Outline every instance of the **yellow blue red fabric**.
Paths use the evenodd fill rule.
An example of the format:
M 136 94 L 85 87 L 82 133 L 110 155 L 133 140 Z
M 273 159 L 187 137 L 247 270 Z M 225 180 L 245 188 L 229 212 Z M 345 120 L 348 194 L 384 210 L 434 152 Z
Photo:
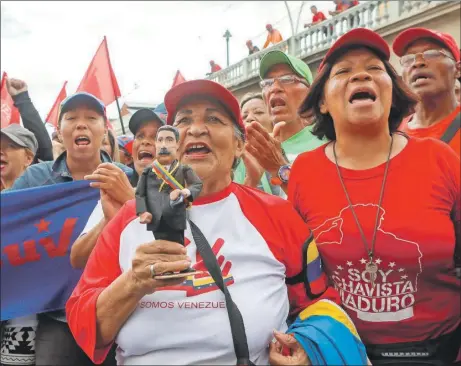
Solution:
M 321 258 L 316 244 L 312 234 L 306 243 L 307 247 L 304 252 L 305 258 L 306 267 L 305 274 L 305 281 L 308 283 L 311 294 L 309 295 L 317 296 L 321 295 L 328 287 L 328 282 L 327 277 L 324 271 L 323 271 Z
M 365 347 L 360 338 L 354 325 L 351 320 L 341 307 L 335 303 L 326 299 L 322 299 L 311 305 L 301 312 L 294 322 L 286 332 L 292 334 L 304 349 L 312 365 L 367 365 L 367 356 Z
M 173 189 L 179 189 L 181 190 L 185 188 L 178 182 L 176 180 L 157 160 L 155 160 L 152 166 L 154 173 L 161 178 Z

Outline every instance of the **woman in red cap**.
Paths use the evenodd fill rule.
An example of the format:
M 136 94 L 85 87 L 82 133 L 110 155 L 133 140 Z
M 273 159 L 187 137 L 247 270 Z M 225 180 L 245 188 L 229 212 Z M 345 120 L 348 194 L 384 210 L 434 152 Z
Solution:
M 232 182 L 231 174 L 244 150 L 245 131 L 238 102 L 230 92 L 219 84 L 206 80 L 196 80 L 179 84 L 166 94 L 165 103 L 168 113 L 168 123 L 174 125 L 180 132 L 179 160 L 193 169 L 203 182 L 201 194 L 194 201 L 188 212 L 190 221 L 185 232 L 185 247 L 177 243 L 155 239 L 138 218 L 134 201 L 127 203 L 104 230 L 66 307 L 69 324 L 78 343 L 95 363 L 102 361 L 114 340 L 118 346 L 117 357 L 119 364 L 191 364 L 240 365 L 250 364 L 307 365 L 310 358 L 318 364 L 359 364 L 366 362 L 366 353 L 352 323 L 339 305 L 336 290 L 327 287 L 316 248 L 309 231 L 290 203 L 280 198 Z M 163 273 L 180 271 L 190 267 L 203 272 L 180 279 L 157 279 Z M 287 317 L 289 313 L 297 319 L 287 334 Z M 317 351 L 329 344 L 337 343 L 327 351 Z M 321 343 L 313 340 L 321 335 Z
M 313 151 L 301 154 L 293 164 L 288 186 L 288 197 L 313 231 L 327 274 L 340 293 L 343 305 L 354 322 L 367 347 L 368 355 L 373 364 L 451 365 L 455 359 L 460 345 L 460 280 L 455 273 L 460 257 L 454 258 L 455 247 L 460 248 L 461 207 L 460 200 L 460 159 L 446 144 L 434 139 L 419 139 L 408 137 L 396 131 L 402 120 L 418 100 L 401 80 L 389 62 L 390 51 L 386 41 L 373 31 L 361 28 L 348 32 L 335 43 L 325 56 L 300 113 L 312 110 L 316 117 L 313 133 L 320 138 L 327 137 L 331 142 Z
M 400 57 L 403 78 L 412 91 L 418 95 L 420 100 L 415 109 L 415 113 L 403 121 L 401 129 L 410 136 L 421 137 L 432 137 L 448 143 L 459 156 L 461 152 L 461 107 L 456 95 L 456 82 L 461 79 L 460 49 L 453 37 L 448 34 L 424 28 L 410 28 L 399 34 L 393 42 L 393 48 L 396 55 Z

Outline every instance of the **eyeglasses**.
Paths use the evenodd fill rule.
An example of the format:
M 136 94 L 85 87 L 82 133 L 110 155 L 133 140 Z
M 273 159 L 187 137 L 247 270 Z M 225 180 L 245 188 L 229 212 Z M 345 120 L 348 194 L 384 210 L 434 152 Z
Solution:
M 303 79 L 297 77 L 293 75 L 286 75 L 276 78 L 264 79 L 260 81 L 260 86 L 263 90 L 270 87 L 274 84 L 276 80 L 279 81 L 280 84 L 285 85 L 294 84 L 292 83 L 299 82 L 304 84 L 309 87 L 309 84 Z
M 414 54 L 409 54 L 405 55 L 400 58 L 400 64 L 405 67 L 408 67 L 412 65 L 416 61 L 416 57 L 420 55 L 422 56 L 424 60 L 429 61 L 437 59 L 442 56 L 444 56 L 453 60 L 455 59 L 442 50 L 430 49 L 432 50 L 427 50 L 423 52 Z

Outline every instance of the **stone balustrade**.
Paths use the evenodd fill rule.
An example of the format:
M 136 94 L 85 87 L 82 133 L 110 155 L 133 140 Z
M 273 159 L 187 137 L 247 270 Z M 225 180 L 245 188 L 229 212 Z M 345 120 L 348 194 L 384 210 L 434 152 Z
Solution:
M 218 82 L 228 88 L 238 85 L 258 76 L 260 60 L 268 51 L 279 49 L 303 59 L 317 53 L 321 53 L 327 50 L 336 39 L 351 29 L 359 27 L 364 27 L 375 30 L 379 33 L 380 29 L 388 26 L 405 18 L 410 17 L 429 8 L 443 4 L 451 0 L 440 1 L 422 0 L 374 0 L 361 3 L 321 23 L 314 25 L 283 41 L 271 47 L 249 56 L 237 63 L 210 75 L 208 79 Z

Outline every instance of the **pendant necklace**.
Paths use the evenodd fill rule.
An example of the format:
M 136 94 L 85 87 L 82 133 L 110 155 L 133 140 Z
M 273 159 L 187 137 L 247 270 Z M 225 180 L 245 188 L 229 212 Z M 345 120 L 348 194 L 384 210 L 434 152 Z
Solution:
M 389 152 L 387 159 L 378 205 L 372 239 L 371 246 L 369 245 L 360 223 L 354 209 L 339 169 L 335 147 L 336 141 L 333 144 L 333 152 L 338 175 L 350 208 L 359 231 L 368 256 L 369 260 L 366 264 L 365 271 L 371 284 L 374 288 L 376 277 L 377 279 L 378 265 L 373 260 L 375 252 L 375 245 L 376 237 L 380 214 L 381 207 L 384 194 L 385 183 L 386 183 L 393 143 L 393 135 L 391 135 L 391 140 Z

